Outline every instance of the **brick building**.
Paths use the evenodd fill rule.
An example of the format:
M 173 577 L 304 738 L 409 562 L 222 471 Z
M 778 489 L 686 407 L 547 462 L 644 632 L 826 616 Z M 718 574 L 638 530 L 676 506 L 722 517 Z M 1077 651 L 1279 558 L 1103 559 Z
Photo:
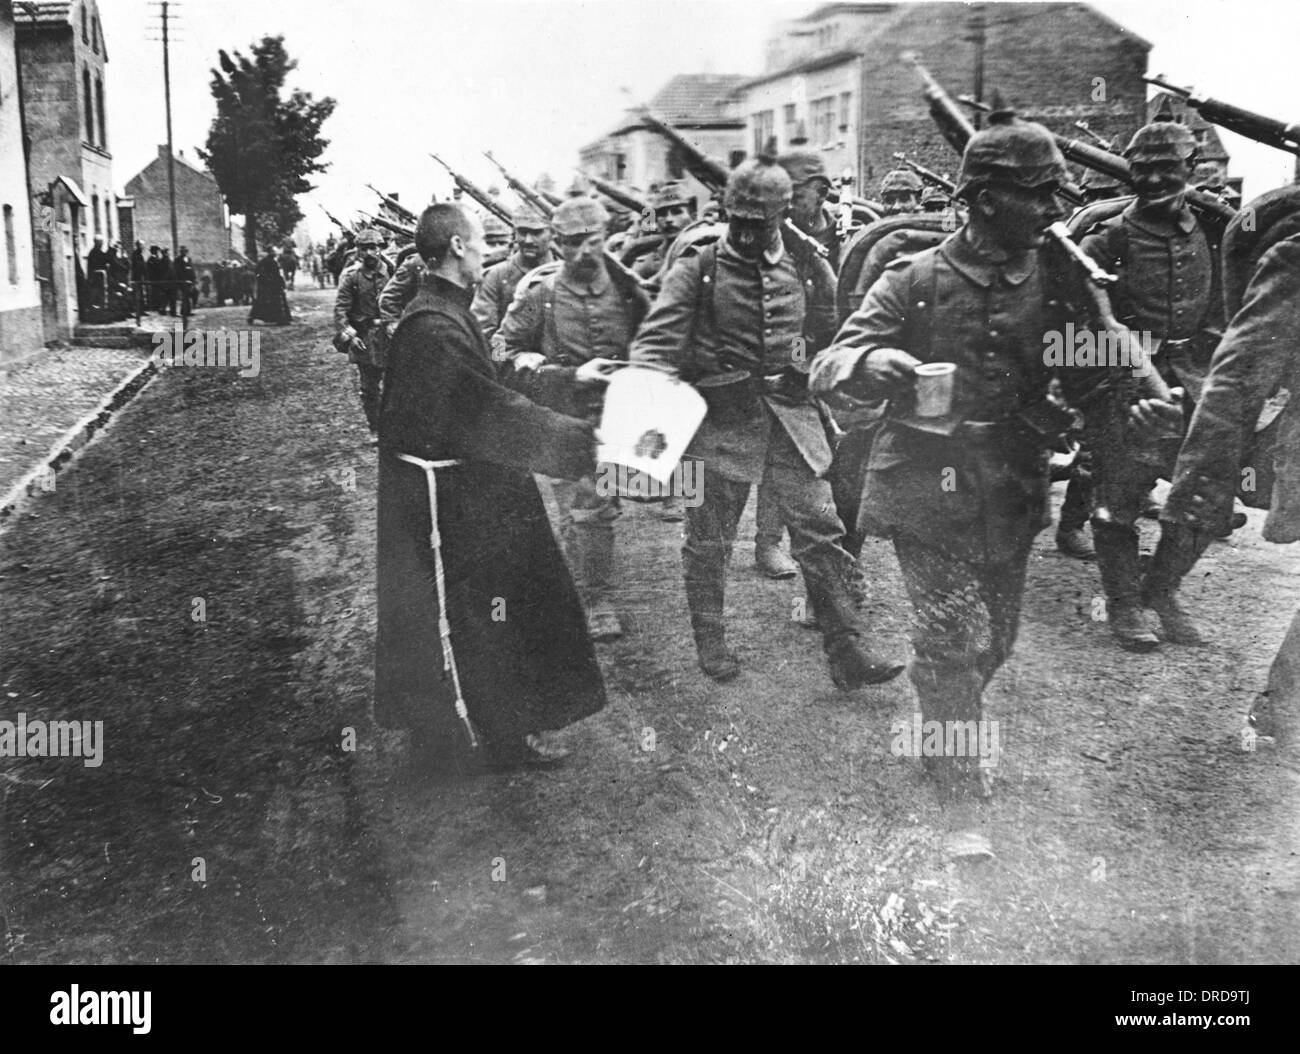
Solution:
M 1145 73 L 1151 44 L 1085 4 L 842 3 L 822 5 L 803 17 L 780 24 L 768 44 L 764 72 L 746 81 L 736 90 L 734 107 L 745 116 L 748 148 L 756 149 L 773 136 L 782 151 L 796 138 L 807 137 L 809 148 L 822 152 L 833 175 L 852 170 L 861 194 L 872 198 L 884 173 L 897 165 L 891 155 L 899 150 L 939 171 L 954 172 L 959 160 L 930 119 L 918 75 L 900 60 L 903 52 L 914 52 L 951 94 L 974 93 L 981 74 L 984 99 L 996 89 L 1022 114 L 1074 139 L 1081 134 L 1072 125 L 1082 118 L 1101 134 L 1125 141 L 1145 119 Z
M 0 267 L 0 363 L 41 348 L 44 342 L 40 289 L 35 275 L 32 227 L 27 181 L 21 100 L 18 88 L 18 70 L 14 13 L 10 0 L 0 0 L 0 214 L 3 220 L 4 260 Z
M 725 164 L 735 164 L 748 150 L 744 119 L 735 108 L 734 89 L 747 79 L 740 75 L 682 74 L 671 79 L 647 104 L 655 116 L 670 123 L 691 143 L 703 153 Z M 686 172 L 678 150 L 663 137 L 647 128 L 632 108 L 611 131 L 580 149 L 581 167 L 595 176 L 621 184 L 640 195 L 646 195 L 652 186 L 669 179 L 683 179 L 693 188 L 698 199 L 707 200 L 708 192 Z
M 118 222 L 106 125 L 105 69 L 108 59 L 95 0 L 41 0 L 14 6 L 18 57 L 23 91 L 22 102 L 29 144 L 27 177 L 37 255 L 37 273 L 45 284 L 43 300 L 46 337 L 67 337 L 77 317 L 76 256 L 83 262 L 97 235 L 110 244 L 118 238 Z
M 223 198 L 212 175 L 185 157 L 182 151 L 174 156 L 178 244 L 186 246 L 195 265 L 200 268 L 232 258 L 231 225 Z M 142 242 L 146 249 L 153 243 L 171 250 L 170 205 L 168 179 L 167 146 L 163 144 L 158 147 L 158 155 L 125 185 L 125 194 L 135 202 L 133 222 L 134 238 Z

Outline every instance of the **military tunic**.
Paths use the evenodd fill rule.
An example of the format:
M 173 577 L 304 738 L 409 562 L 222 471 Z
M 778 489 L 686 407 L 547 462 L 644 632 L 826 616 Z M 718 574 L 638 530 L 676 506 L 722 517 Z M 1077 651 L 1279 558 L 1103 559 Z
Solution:
M 534 268 L 526 264 L 517 252 L 506 260 L 487 271 L 475 294 L 471 309 L 486 338 L 490 343 L 505 316 L 515 295 L 516 289 L 522 278 Z

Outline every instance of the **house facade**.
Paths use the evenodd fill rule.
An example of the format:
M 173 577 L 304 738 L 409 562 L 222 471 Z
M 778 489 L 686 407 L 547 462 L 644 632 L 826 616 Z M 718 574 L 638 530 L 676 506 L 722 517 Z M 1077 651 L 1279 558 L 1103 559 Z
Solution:
M 0 362 L 12 360 L 40 348 L 44 342 L 40 287 L 35 274 L 31 207 L 28 194 L 21 100 L 19 88 L 14 13 L 10 0 L 0 0 L 0 214 L 3 220 L 4 260 L 0 267 Z

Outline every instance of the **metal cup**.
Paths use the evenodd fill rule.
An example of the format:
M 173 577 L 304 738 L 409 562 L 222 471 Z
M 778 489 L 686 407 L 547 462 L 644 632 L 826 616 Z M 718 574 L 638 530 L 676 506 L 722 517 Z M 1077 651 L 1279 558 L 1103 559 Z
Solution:
M 916 381 L 916 414 L 922 417 L 940 417 L 948 415 L 952 408 L 953 392 L 956 368 L 956 364 L 947 362 L 918 364 L 914 369 Z

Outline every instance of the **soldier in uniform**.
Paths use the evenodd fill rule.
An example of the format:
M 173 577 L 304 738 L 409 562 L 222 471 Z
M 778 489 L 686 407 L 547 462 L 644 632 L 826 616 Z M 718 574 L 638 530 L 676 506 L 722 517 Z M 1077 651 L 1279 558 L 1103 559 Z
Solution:
M 1153 338 L 1148 353 L 1167 384 L 1195 390 L 1221 330 L 1221 297 L 1214 246 L 1185 200 L 1195 161 L 1197 142 L 1188 128 L 1171 120 L 1158 120 L 1137 130 L 1125 153 L 1133 171 L 1136 199 L 1121 214 L 1081 240 L 1081 247 L 1120 280 L 1108 291 L 1117 321 Z M 1148 651 L 1165 641 L 1198 644 L 1188 622 L 1167 609 L 1158 622 L 1141 603 L 1138 520 L 1150 502 L 1149 495 L 1157 479 L 1170 473 L 1178 445 L 1175 439 L 1135 446 L 1109 425 L 1113 414 L 1123 413 L 1124 389 L 1115 389 L 1119 406 L 1105 397 L 1084 408 L 1092 460 L 1092 530 L 1098 568 L 1106 595 L 1108 624 L 1119 645 L 1129 650 Z
M 833 185 L 819 154 L 802 151 L 795 151 L 777 157 L 777 162 L 789 175 L 793 186 L 790 217 L 798 228 L 812 237 L 826 249 L 832 270 L 839 272 L 840 238 L 836 214 L 826 202 Z
M 668 250 L 684 228 L 695 220 L 695 201 L 681 181 L 671 180 L 661 184 L 650 199 L 651 225 L 647 231 L 657 236 L 657 240 L 648 242 L 644 253 L 636 258 L 630 265 L 633 272 L 656 289 L 661 281 Z
M 929 213 L 943 213 L 951 207 L 949 196 L 937 186 L 926 186 L 922 192 L 920 200 L 921 211 Z
M 1143 598 L 1167 622 L 1184 623 L 1183 632 L 1192 639 L 1201 635 L 1178 599 L 1179 586 L 1212 539 L 1234 529 L 1234 494 L 1255 491 L 1253 504 L 1270 509 L 1262 531 L 1266 540 L 1284 544 L 1300 541 L 1300 326 L 1300 188 L 1293 186 L 1271 191 L 1257 199 L 1230 224 L 1224 239 L 1224 259 L 1238 265 L 1225 276 L 1225 312 L 1231 320 L 1214 356 L 1172 476 L 1173 485 L 1161 514 L 1161 537 L 1143 585 Z M 1271 735 L 1283 694 L 1300 703 L 1300 611 L 1269 674 L 1269 690 L 1257 700 L 1252 719 L 1260 735 Z M 1273 443 L 1260 443 L 1267 434 Z
M 551 232 L 548 220 L 531 205 L 526 204 L 516 209 L 512 217 L 515 237 L 515 252 L 506 260 L 488 270 L 478 288 L 471 308 L 487 340 L 491 342 L 513 299 L 517 286 L 525 274 L 550 259 Z M 404 304 L 396 309 L 398 316 Z
M 518 289 L 497 334 L 504 361 L 512 365 L 517 375 L 510 383 L 540 404 L 596 423 L 599 419 L 600 399 L 574 384 L 576 369 L 592 359 L 626 360 L 629 344 L 649 304 L 634 276 L 605 257 L 604 244 L 608 214 L 597 200 L 584 196 L 565 199 L 552 215 L 552 228 L 563 262 Z M 594 474 L 577 481 L 557 480 L 552 484 L 561 515 L 561 531 L 576 582 L 585 605 L 592 639 L 599 641 L 615 640 L 623 634 L 621 621 L 612 601 L 615 522 L 620 513 L 617 496 L 600 492 Z
M 1047 269 L 1040 258 L 1046 228 L 1064 215 L 1054 191 L 1068 178 L 1064 161 L 1048 130 L 1005 113 L 969 141 L 962 160 L 956 195 L 970 207 L 967 222 L 938 246 L 893 262 L 828 348 L 812 363 L 811 388 L 816 394 L 837 391 L 870 401 L 888 397 L 891 405 L 869 457 L 861 514 L 890 532 L 915 617 L 910 675 L 924 721 L 975 721 L 981 718 L 983 690 L 1012 650 L 1017 633 L 1028 559 L 1035 534 L 1048 524 L 1049 451 L 1069 416 L 1048 397 L 1053 371 L 1044 361 L 1043 334 L 1056 326 Z M 991 795 L 991 773 L 969 757 L 925 757 L 924 765 L 944 799 Z M 915 416 L 915 367 L 930 362 L 956 363 L 952 413 L 936 421 Z
M 726 187 L 727 231 L 720 240 L 675 263 L 630 352 L 631 361 L 675 371 L 705 394 L 710 408 L 687 453 L 703 460 L 702 503 L 688 509 L 683 557 L 685 587 L 700 667 L 717 681 L 736 677 L 740 661 L 726 646 L 724 618 L 725 575 L 739 519 L 754 483 L 766 482 L 775 494 L 822 631 L 833 680 L 843 690 L 881 683 L 897 675 L 902 667 L 872 653 L 865 639 L 848 581 L 854 561 L 839 543 L 844 534 L 825 475 L 831 464 L 831 451 L 823 418 L 807 390 L 807 367 L 813 353 L 829 340 L 835 325 L 834 274 L 815 253 L 796 257 L 783 243 L 781 228 L 793 194 L 790 178 L 778 164 L 750 159 L 732 170 Z
M 923 187 L 920 177 L 909 169 L 898 169 L 887 172 L 881 183 L 881 201 L 885 208 L 886 215 L 896 215 L 921 211 L 921 198 Z
M 356 365 L 359 373 L 361 401 L 374 444 L 378 432 L 385 364 L 383 340 L 376 325 L 379 319 L 379 297 L 389 279 L 388 269 L 380 254 L 383 244 L 382 235 L 371 229 L 364 229 L 356 236 L 356 246 L 360 254 L 359 260 L 347 268 L 341 275 L 334 309 L 335 347 L 348 354 L 349 361 Z
M 505 260 L 509 254 L 511 235 L 511 229 L 496 214 L 489 211 L 484 214 L 482 220 L 489 252 L 484 261 L 485 267 L 491 267 Z

